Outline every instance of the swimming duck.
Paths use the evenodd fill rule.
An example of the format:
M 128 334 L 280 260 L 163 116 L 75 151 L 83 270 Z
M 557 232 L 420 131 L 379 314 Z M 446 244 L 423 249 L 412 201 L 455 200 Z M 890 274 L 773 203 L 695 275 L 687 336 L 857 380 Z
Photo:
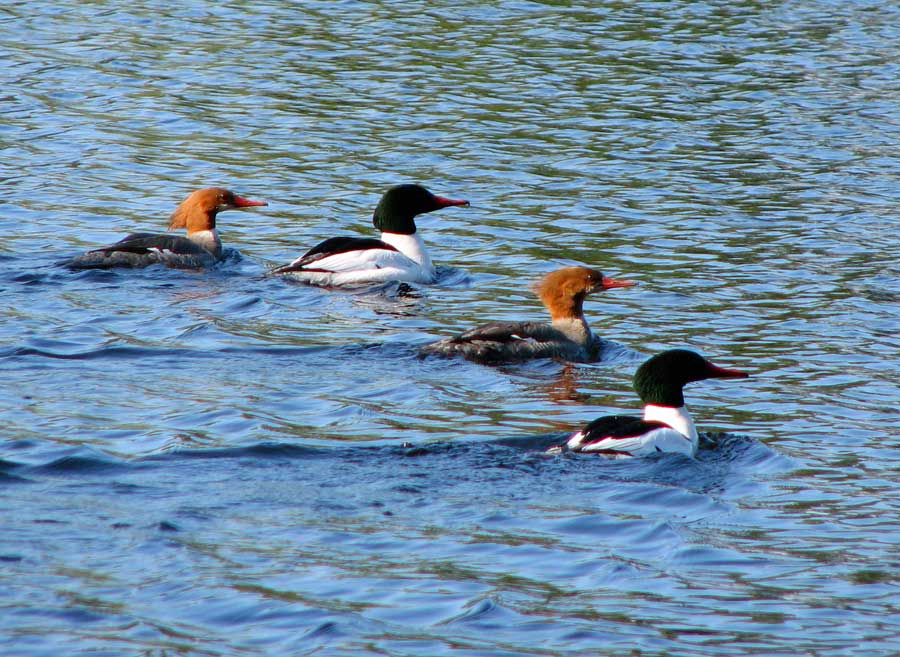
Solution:
M 588 363 L 599 358 L 600 340 L 592 333 L 584 316 L 582 306 L 587 295 L 599 291 L 636 285 L 633 281 L 608 279 L 599 271 L 583 266 L 561 268 L 548 274 L 534 287 L 536 292 L 551 315 L 551 323 L 529 322 L 492 322 L 457 335 L 425 346 L 420 353 L 447 356 L 459 355 L 476 362 L 487 363 L 512 362 L 538 358 L 554 358 Z
M 645 405 L 642 418 L 621 415 L 605 416 L 596 419 L 571 436 L 564 445 L 550 448 L 551 452 L 568 451 L 594 453 L 618 457 L 640 457 L 663 452 L 676 452 L 691 456 L 697 454 L 698 434 L 683 397 L 683 387 L 688 383 L 713 378 L 747 378 L 748 374 L 741 371 L 719 367 L 693 351 L 682 349 L 672 349 L 653 356 L 639 367 L 634 377 L 634 388 Z
M 171 216 L 169 230 L 187 228 L 187 236 L 150 233 L 134 233 L 111 245 L 89 251 L 67 262 L 66 266 L 75 269 L 126 267 L 137 268 L 159 263 L 172 267 L 183 268 L 202 268 L 217 263 L 222 258 L 222 244 L 216 229 L 216 214 L 225 210 L 268 205 L 265 201 L 254 201 L 239 196 L 228 190 L 214 187 L 195 191 L 178 206 Z
M 343 236 L 326 239 L 292 262 L 275 268 L 270 273 L 308 284 L 327 286 L 359 285 L 395 281 L 430 283 L 435 282 L 435 270 L 415 223 L 415 216 L 452 206 L 469 206 L 468 201 L 451 199 L 435 195 L 418 184 L 402 184 L 388 189 L 380 200 L 374 212 L 373 225 L 381 231 L 380 239 Z

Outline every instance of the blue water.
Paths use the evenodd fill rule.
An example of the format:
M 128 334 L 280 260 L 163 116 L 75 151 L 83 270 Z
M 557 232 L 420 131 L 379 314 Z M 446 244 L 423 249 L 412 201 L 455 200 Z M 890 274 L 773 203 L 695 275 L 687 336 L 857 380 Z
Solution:
M 585 6 L 561 2 L 208 2 L 36 2 L 0 6 L 0 378 L 0 654 L 14 656 L 530 655 L 885 656 L 900 654 L 898 384 L 900 345 L 900 155 L 900 9 L 888 2 L 642 2 Z M 617 346 L 601 364 L 543 362 L 496 368 L 415 356 L 418 346 L 485 321 L 544 317 L 529 286 L 546 271 L 577 262 L 641 284 L 591 298 L 585 308 L 594 330 Z M 685 392 L 705 442 L 699 456 L 620 461 L 542 454 L 542 449 L 598 415 L 639 409 L 629 378 L 644 356 L 676 345 L 695 348 L 724 366 L 748 370 L 749 380 L 698 382 Z M 424 216 L 418 226 L 443 274 L 439 285 L 324 291 L 266 277 L 265 272 L 333 234 L 372 235 L 371 212 L 384 189 L 403 181 L 473 203 Z M 162 230 L 173 207 L 194 188 L 220 184 L 271 205 L 219 216 L 229 258 L 208 273 L 167 270 L 70 272 L 58 262 L 135 230 Z

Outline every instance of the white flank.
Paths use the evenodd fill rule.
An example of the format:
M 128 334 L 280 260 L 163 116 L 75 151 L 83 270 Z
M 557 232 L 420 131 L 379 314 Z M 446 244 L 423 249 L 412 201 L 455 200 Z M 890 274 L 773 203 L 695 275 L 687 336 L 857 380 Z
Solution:
M 308 266 L 312 269 L 325 271 L 311 271 L 297 270 L 283 274 L 289 278 L 311 284 L 329 286 L 358 285 L 396 281 L 430 283 L 434 282 L 434 273 L 432 269 L 426 269 L 406 254 L 388 249 L 366 249 L 335 254 L 315 261 Z
M 576 432 L 567 440 L 567 448 L 587 453 L 596 451 L 613 450 L 625 452 L 635 457 L 643 457 L 662 452 L 675 452 L 694 457 L 698 443 L 698 435 L 691 416 L 685 406 L 679 408 L 650 405 L 645 405 L 643 420 L 661 422 L 669 426 L 651 430 L 639 435 L 620 438 L 609 438 L 586 444 L 582 444 L 585 437 L 583 431 Z
M 643 457 L 664 452 L 682 453 L 688 456 L 694 456 L 696 449 L 696 444 L 687 437 L 671 428 L 658 428 L 637 436 L 622 438 L 610 438 L 585 445 L 576 445 L 577 450 L 586 453 L 597 451 L 612 450 L 623 452 L 635 457 Z M 570 448 L 574 447 L 570 444 Z
M 583 431 L 578 431 L 568 438 L 566 445 L 570 449 L 575 449 L 579 447 L 584 437 Z

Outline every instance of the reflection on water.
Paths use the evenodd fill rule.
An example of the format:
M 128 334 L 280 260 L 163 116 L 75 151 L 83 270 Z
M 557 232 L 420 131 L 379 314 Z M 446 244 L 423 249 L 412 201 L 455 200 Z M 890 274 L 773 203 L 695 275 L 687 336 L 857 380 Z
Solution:
M 5 520 L 0 546 L 0 642 L 9 654 L 110 653 L 261 655 L 286 654 L 849 654 L 865 636 L 867 656 L 895 654 L 897 458 L 891 449 L 896 417 L 900 271 L 897 264 L 898 8 L 891 4 L 617 3 L 588 8 L 565 3 L 205 2 L 27 3 L 0 8 L 0 48 L 5 53 L 0 111 L 0 289 L 4 294 L 0 332 L 4 442 L 0 470 Z M 713 382 L 688 388 L 690 408 L 711 439 L 698 458 L 616 462 L 542 455 L 540 447 L 599 414 L 639 409 L 629 378 L 646 354 L 684 344 L 753 374 L 738 386 Z M 372 235 L 371 212 L 385 187 L 409 180 L 473 201 L 465 212 L 423 217 L 418 226 L 443 274 L 438 286 L 332 292 L 265 278 L 265 270 L 333 234 Z M 601 364 L 568 366 L 550 362 L 499 368 L 416 357 L 417 346 L 488 320 L 541 319 L 545 314 L 529 285 L 563 263 L 582 263 L 641 282 L 630 294 L 589 299 L 585 314 L 612 349 Z M 162 230 L 174 205 L 190 190 L 219 183 L 271 202 L 261 213 L 228 213 L 218 225 L 233 256 L 211 271 L 67 272 L 55 263 L 134 230 Z

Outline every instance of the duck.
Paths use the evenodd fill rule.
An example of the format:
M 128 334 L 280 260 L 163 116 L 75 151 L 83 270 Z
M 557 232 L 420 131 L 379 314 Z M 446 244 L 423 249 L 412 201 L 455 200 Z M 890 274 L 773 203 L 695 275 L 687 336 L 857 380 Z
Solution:
M 169 231 L 187 228 L 187 236 L 141 232 L 130 234 L 116 243 L 89 251 L 68 261 L 65 265 L 72 269 L 105 269 L 117 267 L 141 268 L 159 263 L 170 267 L 194 269 L 209 267 L 222 259 L 222 243 L 216 228 L 216 216 L 220 211 L 269 205 L 264 201 L 249 200 L 223 188 L 212 187 L 192 192 L 173 212 L 170 219 Z
M 642 457 L 660 453 L 679 453 L 691 457 L 696 455 L 699 440 L 693 419 L 685 404 L 683 390 L 686 384 L 712 378 L 747 378 L 749 374 L 742 371 L 720 367 L 693 351 L 685 349 L 671 349 L 655 355 L 642 364 L 634 374 L 633 387 L 644 404 L 642 417 L 622 415 L 603 416 L 594 420 L 568 438 L 565 444 L 549 448 L 548 452 L 555 453 L 566 451 L 604 455 L 617 458 Z
M 415 223 L 415 216 L 452 206 L 469 206 L 469 202 L 437 196 L 419 184 L 402 184 L 391 187 L 383 194 L 373 213 L 373 224 L 381 233 L 379 239 L 350 236 L 339 236 L 326 239 L 290 263 L 273 268 L 269 273 L 307 284 L 328 287 L 363 285 L 396 281 L 411 283 L 434 283 L 436 279 L 435 269 Z
M 495 364 L 547 358 L 578 362 L 591 362 L 598 359 L 601 349 L 601 340 L 593 334 L 583 314 L 583 303 L 587 295 L 603 290 L 635 286 L 635 281 L 608 278 L 595 269 L 584 266 L 570 266 L 550 272 L 533 287 L 551 316 L 551 323 L 531 322 L 492 322 L 420 348 L 421 355 L 460 356 L 472 361 L 487 364 Z

